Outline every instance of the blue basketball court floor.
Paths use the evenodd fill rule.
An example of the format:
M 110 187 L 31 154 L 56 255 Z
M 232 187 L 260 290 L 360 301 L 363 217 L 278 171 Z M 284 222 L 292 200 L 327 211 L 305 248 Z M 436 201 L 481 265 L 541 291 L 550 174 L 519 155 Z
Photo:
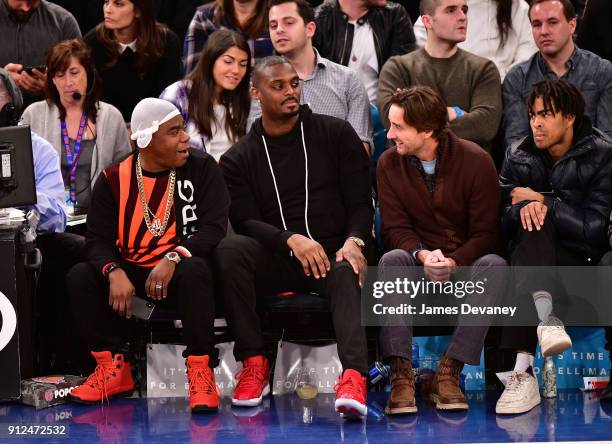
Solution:
M 599 404 L 599 392 L 582 392 L 578 390 L 559 391 L 557 398 L 543 399 L 542 404 L 526 414 L 511 416 L 495 416 L 494 408 L 498 392 L 468 392 L 469 411 L 465 413 L 438 412 L 430 403 L 418 400 L 419 413 L 411 416 L 384 416 L 383 411 L 387 393 L 369 393 L 368 403 L 369 411 L 366 421 L 349 421 L 341 419 L 333 410 L 334 394 L 319 394 L 314 400 L 301 400 L 295 395 L 268 397 L 261 406 L 254 408 L 232 408 L 228 399 L 224 398 L 219 413 L 192 415 L 189 411 L 188 400 L 181 398 L 118 399 L 102 406 L 87 406 L 68 404 L 40 410 L 18 404 L 0 404 L 0 442 L 151 443 L 239 443 L 244 444 L 288 442 L 292 444 L 345 442 L 352 443 L 385 443 L 422 442 L 436 444 L 456 442 L 595 441 L 612 440 L 612 404 Z M 52 439 L 27 437 L 7 438 L 7 425 L 67 425 L 68 437 Z

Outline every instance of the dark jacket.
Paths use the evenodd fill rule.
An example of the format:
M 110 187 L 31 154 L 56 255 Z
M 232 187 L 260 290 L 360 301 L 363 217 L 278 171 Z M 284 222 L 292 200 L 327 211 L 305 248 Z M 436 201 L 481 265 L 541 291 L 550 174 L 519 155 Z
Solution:
M 385 62 L 392 56 L 405 54 L 416 49 L 415 37 L 411 20 L 403 6 L 387 0 L 385 7 L 371 7 L 368 13 L 358 21 L 368 21 L 374 34 L 374 43 L 380 72 Z M 348 23 L 348 16 L 342 12 L 337 0 L 327 0 L 316 8 L 316 20 L 317 28 L 314 38 L 314 45 L 322 56 L 337 63 L 348 66 L 353 40 L 354 26 Z
M 179 239 L 178 246 L 185 247 L 193 256 L 208 258 L 226 233 L 230 201 L 228 192 L 219 167 L 212 156 L 190 148 L 190 155 L 186 164 L 176 170 L 176 183 L 174 191 L 174 218 L 176 222 L 176 233 Z M 88 212 L 87 231 L 88 259 L 100 270 L 108 263 L 117 261 L 122 258 L 117 246 L 119 219 L 119 205 L 128 205 L 121 201 L 119 165 L 135 154 L 131 153 L 121 162 L 106 168 L 97 180 L 92 192 L 91 205 Z M 131 198 L 137 199 L 137 191 Z M 132 172 L 132 181 L 136 175 Z M 134 184 L 131 189 L 136 189 Z
M 46 55 L 48 50 L 56 44 L 67 39 L 80 38 L 81 34 L 76 20 L 70 13 L 53 2 L 41 1 L 29 18 L 23 22 L 16 19 L 13 12 L 9 9 L 5 0 L 0 0 L 0 34 L 1 38 L 0 51 L 0 68 L 10 63 L 17 63 L 26 67 L 30 66 L 34 67 L 46 64 Z M 24 109 L 30 104 L 43 98 L 41 94 L 24 91 Z
M 313 239 L 320 243 L 328 254 L 334 254 L 350 235 L 367 240 L 372 231 L 373 210 L 369 180 L 369 160 L 359 138 L 349 123 L 341 119 L 313 113 L 305 104 L 301 110 L 300 119 L 289 133 L 276 137 L 265 134 L 260 118 L 256 120 L 248 134 L 221 157 L 220 164 L 231 196 L 230 219 L 233 227 L 237 233 L 254 238 L 271 251 L 288 252 L 287 239 L 296 232 L 307 237 L 305 205 L 308 201 L 307 214 L 308 227 Z M 306 166 L 300 123 L 304 127 L 304 138 L 308 161 Z M 264 136 L 270 157 L 269 165 L 263 141 Z M 279 198 L 282 205 L 282 214 L 279 208 Z M 305 186 L 306 180 L 308 184 L 308 195 Z M 274 172 L 274 177 L 270 170 L 270 163 Z
M 589 0 L 585 8 L 584 15 L 580 22 L 576 41 L 577 45 L 598 55 L 603 58 L 612 62 L 612 32 L 610 32 L 610 18 L 612 18 L 612 1 L 608 0 Z
M 512 241 L 520 227 L 520 209 L 530 202 L 525 201 L 512 205 L 510 194 L 514 187 L 528 187 L 538 192 L 553 192 L 545 195 L 545 203 L 548 208 L 545 223 L 554 223 L 561 245 L 585 259 L 589 258 L 596 263 L 602 254 L 609 249 L 607 234 L 609 219 L 612 206 L 612 140 L 608 138 L 600 131 L 592 127 L 589 119 L 585 117 L 582 124 L 576 130 L 573 145 L 567 153 L 553 165 L 549 174 L 542 153 L 535 146 L 531 135 L 512 146 L 507 155 L 500 176 L 500 183 L 502 191 L 502 225 L 504 234 Z
M 182 74 L 181 57 L 181 46 L 176 34 L 169 29 L 166 33 L 163 53 L 161 58 L 151 63 L 141 79 L 135 68 L 136 60 L 136 54 L 129 49 L 124 51 L 112 67 L 107 67 L 110 58 L 101 42 L 97 39 L 95 27 L 84 38 L 91 51 L 97 71 L 102 81 L 103 87 L 101 100 L 111 104 L 118 108 L 126 122 L 130 121 L 133 109 L 140 100 L 147 97 L 158 97 L 165 88 L 181 78 Z
M 594 126 L 612 138 L 612 63 L 588 51 L 576 47 L 568 62 L 568 71 L 560 78 L 573 84 L 582 94 L 586 103 L 585 113 L 590 119 Z M 557 75 L 548 67 L 540 52 L 536 52 L 530 59 L 515 66 L 510 70 L 504 80 L 502 89 L 503 107 L 503 113 L 504 149 L 508 149 L 511 145 L 529 135 L 531 131 L 526 103 L 534 83 L 547 79 L 557 79 Z
M 378 161 L 377 176 L 379 199 L 382 216 L 382 230 L 385 243 L 390 249 L 402 249 L 409 252 L 419 249 L 441 249 L 445 256 L 453 258 L 459 266 L 470 266 L 481 256 L 500 252 L 499 219 L 500 195 L 496 170 L 490 155 L 476 144 L 458 137 L 449 131 L 449 136 L 439 142 L 435 181 L 433 193 L 428 190 L 426 182 L 419 168 L 419 162 L 414 156 L 400 156 L 395 149 L 387 149 Z

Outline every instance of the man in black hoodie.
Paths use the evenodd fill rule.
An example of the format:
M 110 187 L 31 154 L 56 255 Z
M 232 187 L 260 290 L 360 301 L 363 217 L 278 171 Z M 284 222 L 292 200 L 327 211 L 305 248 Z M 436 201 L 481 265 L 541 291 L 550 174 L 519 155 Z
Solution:
M 253 78 L 253 96 L 261 105 L 262 117 L 255 122 L 250 132 L 224 155 L 220 162 L 232 200 L 229 216 L 237 235 L 226 238 L 218 247 L 216 255 L 220 288 L 225 301 L 226 317 L 236 339 L 234 351 L 237 360 L 243 360 L 244 369 L 239 375 L 232 401 L 234 405 L 255 406 L 269 393 L 269 368 L 256 310 L 257 295 L 292 291 L 315 291 L 329 297 L 338 345 L 339 356 L 344 369 L 336 391 L 336 411 L 365 416 L 367 357 L 365 332 L 360 320 L 360 287 L 363 283 L 366 264 L 362 249 L 371 232 L 373 215 L 368 172 L 368 158 L 357 135 L 348 122 L 328 116 L 313 114 L 307 106 L 300 107 L 300 84 L 298 73 L 284 57 L 269 57 L 256 67 Z

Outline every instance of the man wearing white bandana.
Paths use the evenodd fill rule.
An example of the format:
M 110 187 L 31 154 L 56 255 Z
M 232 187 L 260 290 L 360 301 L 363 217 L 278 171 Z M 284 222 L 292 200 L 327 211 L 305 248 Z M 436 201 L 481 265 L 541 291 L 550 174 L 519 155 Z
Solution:
M 94 186 L 87 224 L 88 261 L 77 265 L 68 274 L 67 281 L 73 316 L 97 363 L 97 367 L 84 384 L 73 390 L 71 396 L 75 402 L 96 403 L 113 396 L 130 395 L 134 388 L 129 361 L 121 347 L 125 342 L 125 332 L 135 296 L 161 306 L 177 306 L 183 325 L 190 406 L 192 411 L 209 411 L 217 409 L 219 401 L 213 372 L 218 360 L 214 346 L 214 300 L 212 276 L 209 258 L 226 231 L 228 218 L 229 196 L 219 167 L 211 156 L 188 148 L 189 136 L 185 133 L 183 120 L 177 108 L 169 102 L 154 98 L 146 98 L 135 107 L 131 119 L 132 137 L 138 148 L 121 162 L 105 169 Z

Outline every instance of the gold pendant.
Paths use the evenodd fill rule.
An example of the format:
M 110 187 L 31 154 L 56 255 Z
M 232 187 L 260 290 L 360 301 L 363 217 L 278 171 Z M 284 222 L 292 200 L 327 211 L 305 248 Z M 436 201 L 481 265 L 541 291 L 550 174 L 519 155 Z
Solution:
M 154 231 L 159 232 L 161 231 L 162 227 L 161 220 L 156 217 L 155 217 L 152 223 L 152 227 Z

